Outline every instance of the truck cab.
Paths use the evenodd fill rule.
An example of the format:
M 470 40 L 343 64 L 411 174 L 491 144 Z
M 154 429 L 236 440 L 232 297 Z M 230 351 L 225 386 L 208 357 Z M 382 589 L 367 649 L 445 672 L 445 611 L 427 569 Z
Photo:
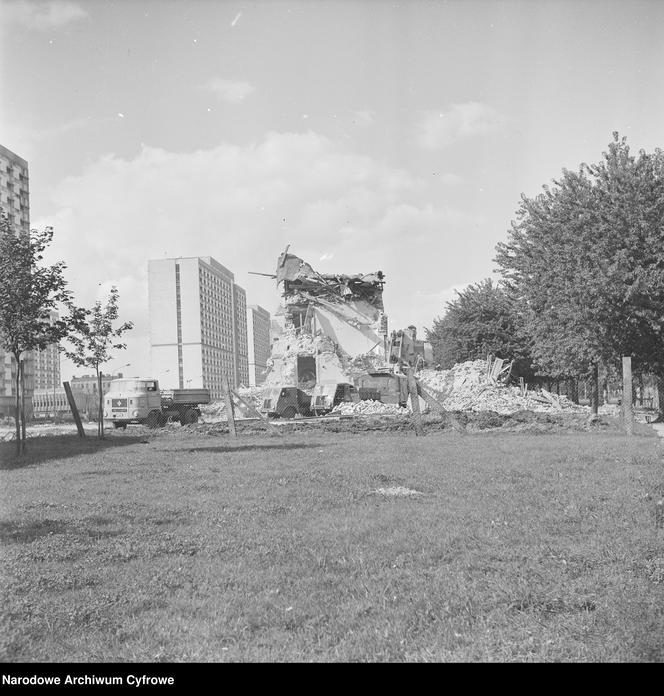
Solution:
M 161 394 L 158 380 L 146 378 L 124 378 L 110 381 L 109 389 L 104 398 L 104 419 L 114 423 L 114 427 L 125 427 L 129 423 L 138 423 L 145 422 L 151 412 L 157 411 L 161 412 Z
M 311 401 L 311 410 L 314 415 L 322 415 L 331 412 L 336 405 L 345 402 L 360 402 L 360 397 L 358 391 L 354 385 L 349 383 L 331 383 L 329 384 L 319 384 L 314 388 Z

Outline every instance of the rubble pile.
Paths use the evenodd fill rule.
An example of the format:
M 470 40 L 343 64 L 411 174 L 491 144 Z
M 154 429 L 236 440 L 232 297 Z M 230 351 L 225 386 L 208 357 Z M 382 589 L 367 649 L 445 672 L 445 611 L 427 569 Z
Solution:
M 215 423 L 227 421 L 225 400 L 216 400 L 207 404 L 200 404 L 201 418 L 201 422 L 206 423 Z M 257 387 L 241 387 L 236 390 L 239 396 L 249 404 L 258 409 L 263 405 L 265 390 L 261 385 Z M 234 418 L 237 420 L 256 418 L 256 414 L 252 412 L 241 403 L 234 400 Z
M 375 400 L 364 400 L 357 402 L 344 402 L 339 404 L 333 408 L 332 413 L 338 415 L 409 415 L 410 411 L 396 404 L 383 403 Z
M 523 410 L 538 412 L 587 412 L 587 407 L 575 404 L 565 396 L 554 394 L 544 390 L 522 392 L 521 387 L 504 385 L 488 376 L 486 360 L 476 360 L 457 364 L 450 369 L 441 371 L 427 370 L 421 371 L 418 376 L 422 384 L 449 411 L 492 411 L 502 414 L 510 414 Z
M 262 408 L 268 389 L 262 385 L 251 387 L 240 387 L 236 390 L 238 395 L 248 403 L 254 406 L 258 410 Z
M 385 368 L 385 359 L 382 354 L 368 353 L 367 354 L 359 355 L 351 359 L 341 359 L 342 366 L 345 372 L 349 377 L 351 381 L 362 375 L 382 370 Z

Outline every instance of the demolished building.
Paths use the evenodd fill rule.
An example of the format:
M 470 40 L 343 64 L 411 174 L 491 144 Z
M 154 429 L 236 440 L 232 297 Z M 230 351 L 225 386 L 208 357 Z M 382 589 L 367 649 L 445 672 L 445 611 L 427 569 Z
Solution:
M 275 277 L 282 299 L 282 304 L 276 315 L 281 327 L 273 335 L 271 355 L 265 385 L 288 385 L 310 390 L 316 384 L 351 382 L 360 373 L 385 366 L 387 349 L 387 317 L 384 311 L 383 300 L 384 275 L 381 271 L 352 275 L 319 273 L 309 264 L 286 249 L 279 257 Z

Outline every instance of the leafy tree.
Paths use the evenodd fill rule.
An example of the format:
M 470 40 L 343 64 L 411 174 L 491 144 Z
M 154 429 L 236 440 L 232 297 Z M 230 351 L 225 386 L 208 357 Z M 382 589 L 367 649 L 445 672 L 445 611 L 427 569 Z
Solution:
M 69 323 L 66 317 L 51 322 L 50 313 L 61 303 L 70 303 L 70 294 L 67 290 L 63 272 L 66 267 L 63 261 L 50 266 L 42 266 L 43 253 L 52 241 L 53 229 L 49 227 L 42 231 L 33 230 L 29 233 L 15 234 L 4 211 L 0 210 L 0 347 L 12 355 L 16 364 L 15 383 L 16 398 L 15 411 L 17 454 L 22 454 L 26 448 L 25 395 L 25 362 L 30 351 L 44 349 L 49 345 L 59 342 L 69 331 Z
M 597 377 L 599 364 L 618 365 L 621 355 L 633 355 L 643 368 L 662 371 L 662 321 L 664 317 L 664 177 L 661 150 L 649 155 L 641 151 L 637 159 L 631 155 L 625 139 L 614 133 L 612 142 L 600 163 L 590 166 L 582 164 L 576 173 L 564 169 L 562 177 L 533 199 L 523 196 L 507 241 L 498 245 L 496 259 L 508 288 L 523 309 L 525 328 L 531 338 L 533 358 L 539 371 L 563 377 L 590 375 L 595 382 L 593 406 L 597 408 Z
M 435 319 L 431 330 L 427 330 L 427 339 L 432 343 L 435 360 L 446 369 L 458 362 L 485 358 L 490 353 L 514 361 L 513 374 L 529 379 L 533 376 L 527 339 L 522 330 L 521 319 L 509 294 L 499 285 L 494 284 L 490 278 L 457 292 L 457 297 L 446 305 L 446 311 L 444 315 Z
M 98 389 L 98 437 L 104 439 L 103 410 L 102 375 L 99 367 L 112 359 L 111 350 L 125 349 L 127 345 L 118 341 L 125 332 L 133 327 L 133 322 L 126 322 L 114 329 L 113 324 L 119 317 L 118 304 L 119 297 L 117 288 L 113 285 L 105 308 L 101 301 L 97 301 L 91 309 L 81 308 L 74 309 L 81 318 L 78 322 L 75 331 L 68 336 L 68 341 L 72 344 L 73 350 L 65 350 L 65 355 L 77 365 L 94 369 L 96 374 Z

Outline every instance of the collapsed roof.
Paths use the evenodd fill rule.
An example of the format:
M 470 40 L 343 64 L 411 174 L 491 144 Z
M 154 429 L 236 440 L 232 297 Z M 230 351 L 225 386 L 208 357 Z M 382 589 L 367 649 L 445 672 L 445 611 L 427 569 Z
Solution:
M 284 251 L 279 257 L 276 272 L 277 286 L 281 288 L 283 295 L 289 303 L 305 302 L 315 298 L 321 298 L 332 302 L 360 300 L 368 303 L 378 310 L 383 311 L 382 293 L 384 282 L 384 275 L 381 270 L 368 274 L 347 275 L 343 274 L 321 274 L 314 270 L 312 266 L 297 256 Z

